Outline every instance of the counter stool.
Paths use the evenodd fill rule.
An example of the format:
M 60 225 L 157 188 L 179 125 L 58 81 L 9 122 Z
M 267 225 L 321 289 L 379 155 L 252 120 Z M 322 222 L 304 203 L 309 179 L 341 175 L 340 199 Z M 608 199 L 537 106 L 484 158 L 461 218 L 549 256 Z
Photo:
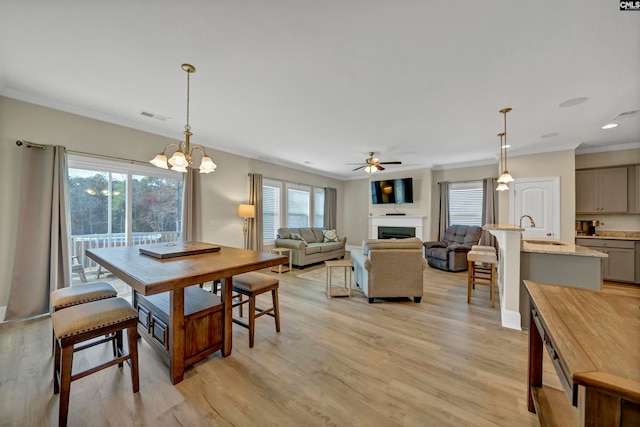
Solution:
M 495 308 L 495 303 L 494 290 L 496 283 L 497 274 L 496 269 L 497 259 L 496 254 L 489 251 L 473 251 L 473 250 L 467 253 L 468 268 L 468 303 L 470 303 L 472 289 L 476 284 L 490 286 L 491 306 Z
M 492 246 L 472 245 L 471 251 L 481 251 L 490 252 L 495 254 L 496 252 L 496 248 Z
M 242 305 L 249 302 L 249 322 L 248 324 L 238 318 L 233 318 L 233 322 L 249 329 L 249 345 L 251 349 L 254 345 L 254 339 L 255 319 L 265 314 L 275 318 L 276 331 L 280 333 L 280 322 L 278 302 L 278 294 L 279 280 L 271 276 L 262 273 L 250 272 L 233 276 L 233 291 L 237 293 L 237 298 L 231 307 L 239 307 L 239 314 L 242 318 Z M 265 293 L 271 291 L 272 297 L 272 307 L 265 309 L 257 308 L 255 300 L 257 295 Z M 249 296 L 247 300 L 243 300 L 243 295 Z
M 116 364 L 121 368 L 124 361 L 129 361 L 131 369 L 133 392 L 137 393 L 139 389 L 137 335 L 136 329 L 138 318 L 137 312 L 131 305 L 121 298 L 110 298 L 74 306 L 55 312 L 51 315 L 55 339 L 54 378 L 54 394 L 60 393 L 59 416 L 59 426 L 67 426 L 70 389 L 71 382 Z M 115 340 L 117 348 L 117 353 L 114 359 L 87 370 L 73 374 L 73 353 L 110 340 Z M 128 354 L 124 355 L 122 332 L 127 328 L 129 349 Z M 74 349 L 74 345 L 97 338 L 103 336 L 107 337 Z
M 50 301 L 52 313 L 65 308 L 80 304 L 99 300 L 103 299 L 116 297 L 117 293 L 112 286 L 105 282 L 96 282 L 94 283 L 79 285 L 63 288 L 53 291 L 50 295 Z
M 54 313 L 62 309 L 89 302 L 110 298 L 115 298 L 117 294 L 116 290 L 106 282 L 95 282 L 95 283 L 79 285 L 59 289 L 51 292 L 50 297 L 51 313 Z M 52 353 L 55 348 L 55 334 L 53 338 Z M 115 346 L 114 353 L 115 355 Z

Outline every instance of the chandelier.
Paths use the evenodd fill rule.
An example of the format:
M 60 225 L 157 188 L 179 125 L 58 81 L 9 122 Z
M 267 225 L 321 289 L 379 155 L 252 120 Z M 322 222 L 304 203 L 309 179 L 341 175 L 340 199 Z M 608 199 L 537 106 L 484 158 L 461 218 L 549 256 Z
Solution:
M 178 143 L 173 142 L 166 145 L 163 151 L 154 157 L 150 162 L 159 168 L 168 169 L 171 164 L 171 170 L 179 172 L 187 172 L 186 168 L 192 164 L 194 157 L 194 150 L 200 151 L 202 157 L 199 169 L 200 173 L 207 174 L 214 171 L 217 166 L 207 154 L 202 145 L 190 145 L 191 127 L 189 124 L 189 104 L 190 82 L 190 74 L 195 72 L 195 67 L 189 64 L 182 64 L 181 68 L 187 73 L 187 96 L 186 123 L 184 132 L 185 140 Z M 167 161 L 166 151 L 170 146 L 175 146 L 178 148 Z
M 506 120 L 506 116 L 508 112 L 512 110 L 511 108 L 504 108 L 498 111 L 504 115 L 504 131 L 501 135 L 501 162 L 502 164 L 502 150 L 504 150 L 504 164 L 500 166 L 503 171 L 501 175 L 496 182 L 500 183 L 504 183 L 506 188 L 502 188 L 502 191 L 509 188 L 505 185 L 515 180 L 508 171 L 507 164 L 507 141 Z M 504 142 L 502 142 L 502 135 L 504 138 Z

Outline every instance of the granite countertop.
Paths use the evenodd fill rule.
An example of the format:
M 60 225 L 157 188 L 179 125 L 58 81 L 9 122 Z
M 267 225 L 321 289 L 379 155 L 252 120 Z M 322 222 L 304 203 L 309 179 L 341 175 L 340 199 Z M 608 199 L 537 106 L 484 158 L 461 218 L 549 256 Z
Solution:
M 514 225 L 504 224 L 486 224 L 482 227 L 484 231 L 485 230 L 494 230 L 513 231 L 521 232 L 525 230 L 524 229 L 520 227 Z
M 521 252 L 530 253 L 539 253 L 563 255 L 596 257 L 603 258 L 609 257 L 605 253 L 582 246 L 571 243 L 568 243 L 557 239 L 545 238 L 527 238 L 522 240 L 521 241 Z
M 619 240 L 640 241 L 640 231 L 629 231 L 607 230 L 598 230 L 595 235 L 576 235 L 575 238 L 596 239 Z

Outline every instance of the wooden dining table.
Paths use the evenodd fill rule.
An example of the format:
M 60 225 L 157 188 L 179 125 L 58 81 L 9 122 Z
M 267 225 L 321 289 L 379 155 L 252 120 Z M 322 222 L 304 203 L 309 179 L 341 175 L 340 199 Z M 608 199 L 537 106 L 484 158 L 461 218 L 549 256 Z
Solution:
M 170 380 L 175 384 L 183 381 L 185 366 L 185 288 L 217 280 L 222 280 L 222 345 L 221 352 L 224 357 L 230 355 L 232 350 L 232 296 L 233 276 L 244 273 L 288 263 L 287 257 L 268 253 L 223 246 L 219 246 L 219 250 L 215 252 L 187 255 L 161 259 L 141 253 L 140 249 L 151 245 L 135 245 L 118 247 L 90 249 L 86 249 L 87 256 L 112 273 L 141 295 L 146 296 L 167 292 L 169 297 L 168 347 Z

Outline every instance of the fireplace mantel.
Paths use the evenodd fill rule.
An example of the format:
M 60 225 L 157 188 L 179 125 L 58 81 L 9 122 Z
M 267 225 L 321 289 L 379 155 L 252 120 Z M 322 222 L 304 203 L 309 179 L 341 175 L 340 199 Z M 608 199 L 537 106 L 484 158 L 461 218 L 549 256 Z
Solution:
M 374 216 L 370 217 L 370 231 L 369 238 L 376 239 L 378 236 L 378 227 L 382 226 L 385 227 L 414 227 L 416 236 L 423 240 L 423 224 L 424 216 L 406 216 L 395 215 L 391 216 Z

